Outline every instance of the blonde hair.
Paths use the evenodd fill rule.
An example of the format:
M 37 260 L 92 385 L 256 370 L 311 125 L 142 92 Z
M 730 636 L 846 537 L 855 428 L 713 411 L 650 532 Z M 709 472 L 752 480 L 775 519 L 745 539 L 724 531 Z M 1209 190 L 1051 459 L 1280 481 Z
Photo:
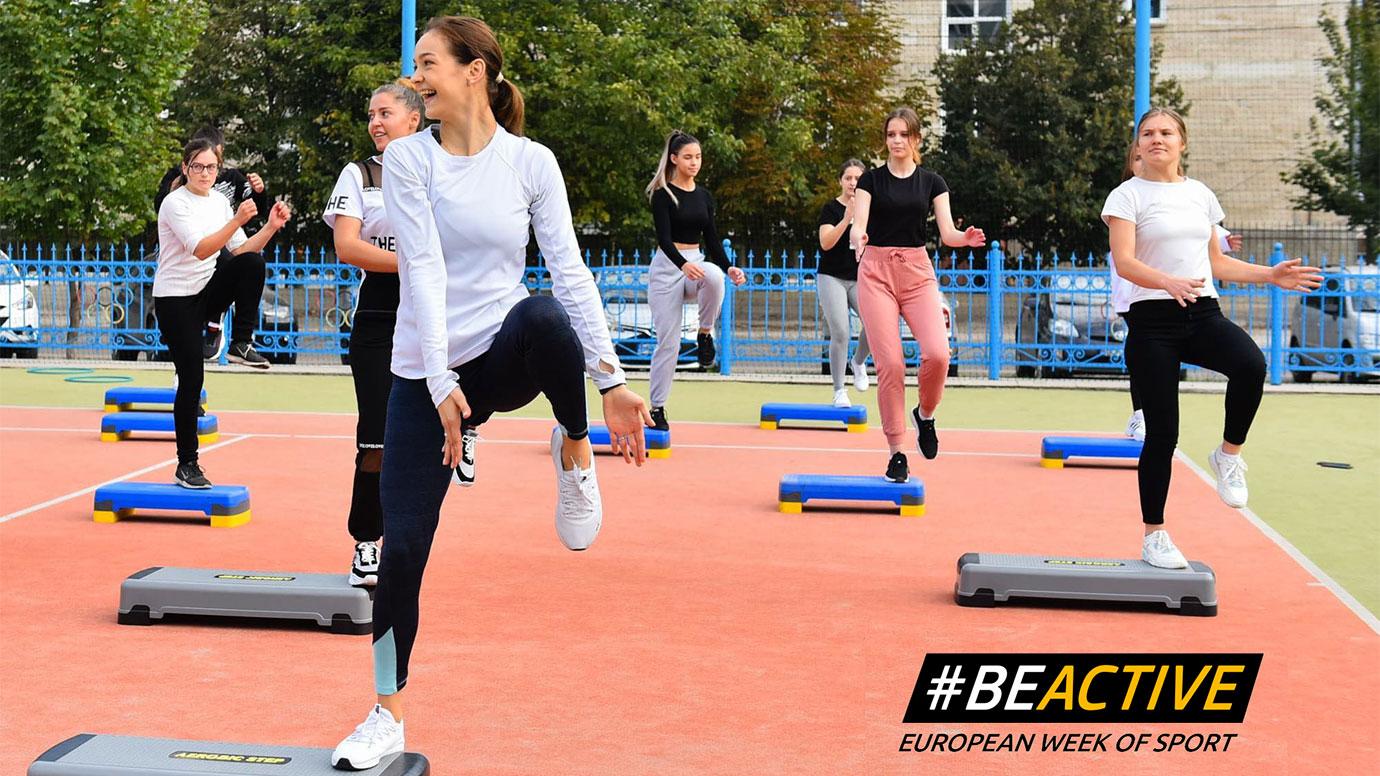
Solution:
M 383 94 L 391 96 L 404 106 L 407 111 L 417 113 L 421 119 L 418 126 L 425 121 L 425 110 L 424 103 L 411 79 L 403 76 L 390 83 L 379 86 L 372 92 L 371 97 Z
M 655 173 L 645 190 L 646 196 L 650 199 L 657 189 L 665 189 L 674 204 L 678 206 L 678 199 L 668 185 L 671 171 L 673 167 L 671 156 L 676 155 L 686 146 L 692 144 L 700 144 L 696 138 L 676 128 L 668 135 Z
M 1134 137 L 1132 143 L 1133 151 L 1138 142 L 1141 129 L 1147 119 L 1160 116 L 1168 117 L 1176 124 L 1181 136 L 1184 149 L 1186 150 L 1188 141 L 1188 133 L 1185 121 L 1181 114 L 1171 108 L 1161 107 L 1150 107 L 1138 120 Z M 1185 175 L 1181 157 L 1176 173 L 1181 177 Z

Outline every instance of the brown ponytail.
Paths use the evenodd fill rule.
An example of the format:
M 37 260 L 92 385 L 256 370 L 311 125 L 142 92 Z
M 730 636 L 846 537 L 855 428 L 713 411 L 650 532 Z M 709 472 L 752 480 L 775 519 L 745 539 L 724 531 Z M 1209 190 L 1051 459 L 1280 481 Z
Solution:
M 509 133 L 521 136 L 524 130 L 524 100 L 520 91 L 503 72 L 503 53 L 491 28 L 482 20 L 466 16 L 443 16 L 433 18 L 426 27 L 426 34 L 435 31 L 446 40 L 454 57 L 462 64 L 468 64 L 476 59 L 483 59 L 485 66 L 490 107 L 496 119 Z

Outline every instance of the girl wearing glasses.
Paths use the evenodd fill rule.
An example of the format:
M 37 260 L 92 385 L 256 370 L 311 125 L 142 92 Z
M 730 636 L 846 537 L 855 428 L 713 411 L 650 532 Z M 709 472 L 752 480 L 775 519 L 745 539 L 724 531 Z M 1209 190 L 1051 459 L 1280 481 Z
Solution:
M 265 278 L 265 266 L 260 251 L 292 215 L 282 201 L 272 206 L 266 225 L 251 238 L 241 229 L 259 210 L 252 199 L 244 201 L 233 214 L 228 199 L 212 190 L 222 161 L 215 145 L 204 137 L 189 141 L 182 154 L 182 169 L 186 184 L 168 194 L 159 208 L 158 224 L 160 247 L 153 289 L 154 307 L 160 332 L 174 361 L 177 379 L 174 413 L 178 463 L 174 480 L 183 487 L 204 489 L 212 487 L 198 463 L 197 421 L 199 398 L 203 385 L 203 329 L 208 319 L 217 319 L 235 303 L 230 353 L 247 364 L 263 359 L 253 350 L 252 339 Z M 222 247 L 230 250 L 230 260 L 221 255 Z

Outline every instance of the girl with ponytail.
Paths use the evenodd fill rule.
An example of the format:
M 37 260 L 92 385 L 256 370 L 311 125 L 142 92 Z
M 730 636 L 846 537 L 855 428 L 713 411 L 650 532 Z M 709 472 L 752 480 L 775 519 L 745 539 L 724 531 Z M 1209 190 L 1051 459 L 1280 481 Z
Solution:
M 676 129 L 667 137 L 655 174 L 645 190 L 652 207 L 658 248 L 649 267 L 648 294 L 657 341 L 651 364 L 651 415 L 655 429 L 669 430 L 665 409 L 680 352 L 684 302 L 694 298 L 698 304 L 697 358 L 701 369 L 713 365 L 716 354 L 712 332 L 723 301 L 725 273 L 736 286 L 746 281 L 741 269 L 731 266 L 715 224 L 715 202 L 707 189 L 694 183 L 702 164 L 702 148 L 697 138 Z M 705 252 L 699 249 L 703 238 Z
M 463 436 L 495 413 L 514 411 L 544 393 L 559 423 L 550 442 L 557 483 L 556 532 L 570 550 L 585 550 L 593 543 L 602 523 L 602 506 L 588 434 L 585 395 L 586 373 L 603 394 L 603 415 L 615 448 L 630 463 L 642 464 L 647 411 L 642 399 L 628 389 L 610 338 L 599 291 L 580 254 L 563 178 L 552 151 L 522 136 L 524 106 L 521 92 L 503 75 L 504 57 L 492 30 L 477 18 L 450 16 L 433 19 L 415 46 L 415 84 L 433 127 L 389 142 L 383 152 L 383 203 L 396 243 L 399 291 L 380 485 L 384 538 L 373 612 L 374 681 L 377 702 L 366 718 L 334 751 L 331 763 L 338 769 L 365 770 L 403 748 L 402 695 L 418 624 L 420 587 L 443 502 L 457 466 L 464 466 Z M 553 296 L 530 296 L 523 282 L 529 230 L 534 232 L 552 278 Z M 534 490 L 517 471 L 507 487 Z

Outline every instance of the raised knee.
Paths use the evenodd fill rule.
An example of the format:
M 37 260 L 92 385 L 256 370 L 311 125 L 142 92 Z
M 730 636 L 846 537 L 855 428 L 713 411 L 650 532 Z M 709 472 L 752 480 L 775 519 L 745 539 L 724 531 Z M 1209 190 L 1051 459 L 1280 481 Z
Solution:
M 524 321 L 545 330 L 550 330 L 562 327 L 569 329 L 570 325 L 569 317 L 562 306 L 554 297 L 538 295 L 529 297 L 521 302 Z

